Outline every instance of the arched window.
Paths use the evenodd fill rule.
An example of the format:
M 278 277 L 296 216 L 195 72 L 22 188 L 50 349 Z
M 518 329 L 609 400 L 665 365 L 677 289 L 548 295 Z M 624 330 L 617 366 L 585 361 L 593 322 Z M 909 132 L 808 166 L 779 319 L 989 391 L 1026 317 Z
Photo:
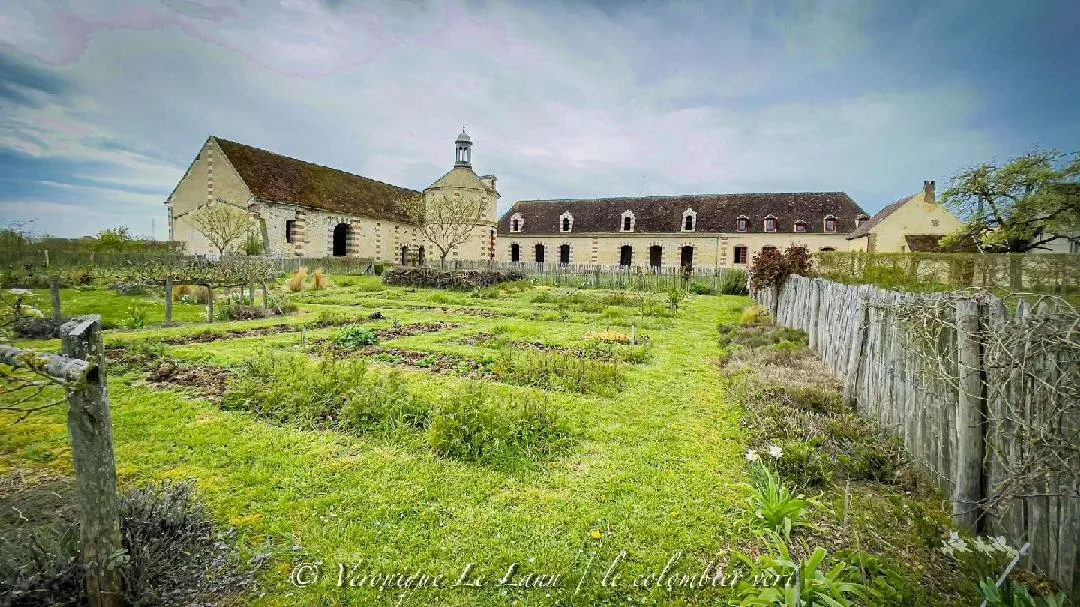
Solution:
M 830 233 L 837 232 L 837 221 L 835 216 L 829 215 L 824 218 L 824 231 Z
M 348 252 L 348 245 L 350 240 L 351 228 L 347 223 L 338 223 L 333 230 L 332 243 L 332 256 L 346 256 Z
M 777 221 L 775 217 L 768 215 L 764 220 L 764 232 L 773 232 L 777 231 Z
M 523 226 L 524 221 L 520 213 L 516 213 L 511 216 L 510 225 L 510 232 L 520 232 Z
M 535 244 L 535 263 L 544 263 L 545 252 L 545 248 L 543 244 Z
M 559 250 L 559 262 L 562 264 L 569 264 L 571 261 L 571 248 L 569 244 L 561 244 Z
M 573 216 L 568 211 L 563 213 L 560 217 L 560 231 L 565 232 L 571 232 L 573 223 Z
M 749 225 L 749 218 L 745 216 L 740 216 L 737 220 L 736 229 L 737 227 L 737 232 L 747 232 Z
M 683 231 L 694 231 L 696 226 L 696 211 L 688 207 L 683 213 L 682 228 Z
M 511 262 L 520 262 L 520 245 L 517 243 L 512 243 L 510 248 L 510 252 Z
M 622 212 L 620 224 L 620 230 L 624 232 L 631 232 L 634 230 L 636 217 L 633 212 L 629 210 Z
M 632 265 L 633 251 L 632 246 L 628 245 L 623 245 L 620 249 L 620 266 L 628 266 Z
M 742 245 L 734 247 L 734 264 L 746 264 L 748 259 L 748 247 Z
M 807 222 L 799 220 L 794 222 L 794 232 L 807 232 Z

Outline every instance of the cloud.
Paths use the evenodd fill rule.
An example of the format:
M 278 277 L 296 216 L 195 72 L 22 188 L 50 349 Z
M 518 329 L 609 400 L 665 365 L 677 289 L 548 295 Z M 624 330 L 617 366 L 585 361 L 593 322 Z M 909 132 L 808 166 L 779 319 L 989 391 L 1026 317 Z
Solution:
M 464 122 L 476 143 L 473 159 L 478 172 L 498 175 L 502 210 L 518 199 L 701 192 L 846 190 L 871 211 L 973 160 L 1002 153 L 1018 140 L 1000 103 L 1011 93 L 942 67 L 978 51 L 978 37 L 964 34 L 970 49 L 945 46 L 934 18 L 951 25 L 974 0 L 951 0 L 947 7 L 913 4 L 907 17 L 854 0 L 734 1 L 722 4 L 611 2 L 410 1 L 389 3 L 304 0 L 162 0 L 156 3 L 87 0 L 69 4 L 8 0 L 0 24 L 0 199 L 5 219 L 17 201 L 21 217 L 40 209 L 41 224 L 56 219 L 54 203 L 85 205 L 82 223 L 63 223 L 78 233 L 96 231 L 119 219 L 146 233 L 152 217 L 164 226 L 164 201 L 208 134 L 213 134 L 408 187 L 423 188 L 451 167 L 453 139 Z M 1056 135 L 1064 141 L 1078 129 L 1075 112 L 1054 117 L 1072 128 Z M 80 204 L 59 186 L 43 187 L 41 182 L 79 187 Z M 1035 24 L 1051 16 L 1026 16 Z

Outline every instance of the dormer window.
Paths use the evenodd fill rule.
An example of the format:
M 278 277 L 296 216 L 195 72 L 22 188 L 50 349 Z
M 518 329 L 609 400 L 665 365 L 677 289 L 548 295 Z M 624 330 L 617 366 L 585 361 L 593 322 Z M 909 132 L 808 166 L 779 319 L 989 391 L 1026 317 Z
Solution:
M 807 232 L 807 222 L 799 220 L 794 222 L 794 232 Z
M 515 213 L 510 220 L 510 231 L 514 233 L 520 232 L 522 228 L 524 222 L 522 217 L 519 213 Z
M 560 217 L 560 232 L 571 232 L 573 223 L 573 217 L 568 211 L 563 213 Z
M 737 220 L 736 229 L 737 227 L 737 232 L 747 232 L 749 227 L 749 218 L 745 216 L 740 216 Z
M 682 227 L 682 231 L 689 232 L 694 231 L 696 227 L 696 213 L 693 209 L 689 208 L 683 212 Z
M 620 231 L 625 232 L 630 232 L 634 231 L 636 220 L 634 213 L 629 210 L 627 210 L 622 213 L 620 223 Z
M 857 229 L 861 224 L 869 219 L 866 215 L 860 215 L 855 219 L 855 225 Z
M 764 232 L 775 232 L 777 229 L 777 222 L 776 218 L 770 215 L 765 218 L 764 223 Z
M 829 215 L 824 218 L 824 231 L 828 233 L 833 233 L 837 231 L 837 221 L 835 216 Z

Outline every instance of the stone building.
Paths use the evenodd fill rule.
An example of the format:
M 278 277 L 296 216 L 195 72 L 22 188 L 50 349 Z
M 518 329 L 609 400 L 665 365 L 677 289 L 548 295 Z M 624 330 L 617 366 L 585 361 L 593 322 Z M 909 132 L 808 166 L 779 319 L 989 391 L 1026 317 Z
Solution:
M 771 247 L 782 249 L 792 244 L 804 245 L 813 251 L 848 250 L 848 236 L 870 218 L 845 192 L 815 193 L 727 194 L 608 198 L 585 200 L 535 200 L 518 202 L 499 219 L 498 261 L 645 266 L 746 267 L 760 250 Z
M 437 204 L 443 195 L 458 195 L 479 198 L 486 210 L 483 219 L 475 225 L 468 241 L 456 247 L 447 259 L 488 260 L 495 256 L 498 194 L 494 175 L 476 176 L 471 165 L 472 140 L 463 131 L 455 141 L 455 166 L 421 192 L 296 159 L 210 135 L 168 199 L 170 241 L 183 243 L 186 253 L 195 254 L 217 253 L 205 238 L 184 217 L 198 209 L 219 200 L 250 213 L 266 254 L 304 257 L 349 256 L 411 264 L 437 255 L 437 249 L 423 238 L 403 208 L 402 201 L 410 196 L 423 196 L 425 204 Z
M 847 250 L 884 253 L 923 252 L 936 252 L 941 250 L 939 243 L 941 237 L 962 228 L 964 224 L 936 201 L 934 181 L 925 181 L 921 192 L 890 203 L 848 236 L 851 244 Z

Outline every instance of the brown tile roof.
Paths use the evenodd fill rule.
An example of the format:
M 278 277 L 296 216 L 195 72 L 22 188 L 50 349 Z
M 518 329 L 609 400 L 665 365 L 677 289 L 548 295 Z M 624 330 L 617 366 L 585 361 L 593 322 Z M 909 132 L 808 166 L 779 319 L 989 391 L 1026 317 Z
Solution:
M 869 233 L 871 229 L 902 206 L 906 202 L 918 194 L 908 196 L 889 204 L 867 221 L 864 222 L 850 234 L 848 236 L 849 240 L 865 236 Z
M 417 191 L 399 187 L 336 169 L 303 161 L 235 142 L 212 137 L 255 197 L 267 201 L 300 205 L 339 213 L 409 223 L 406 214 L 397 202 L 402 196 L 419 195 Z
M 749 219 L 748 233 L 764 232 L 764 220 L 769 214 L 777 218 L 777 232 L 794 232 L 794 221 L 806 221 L 808 233 L 824 233 L 824 218 L 831 214 L 838 219 L 838 233 L 854 230 L 857 216 L 866 216 L 866 212 L 844 192 L 824 192 L 819 193 L 772 193 L 716 194 L 633 197 L 569 200 L 541 200 L 519 201 L 499 219 L 499 233 L 510 235 L 510 217 L 519 212 L 523 219 L 520 234 L 555 234 L 560 232 L 559 217 L 568 210 L 573 216 L 573 232 L 619 232 L 622 213 L 627 210 L 633 211 L 635 218 L 634 232 L 681 233 L 683 213 L 689 207 L 697 213 L 695 232 L 737 232 L 736 220 L 743 215 Z

